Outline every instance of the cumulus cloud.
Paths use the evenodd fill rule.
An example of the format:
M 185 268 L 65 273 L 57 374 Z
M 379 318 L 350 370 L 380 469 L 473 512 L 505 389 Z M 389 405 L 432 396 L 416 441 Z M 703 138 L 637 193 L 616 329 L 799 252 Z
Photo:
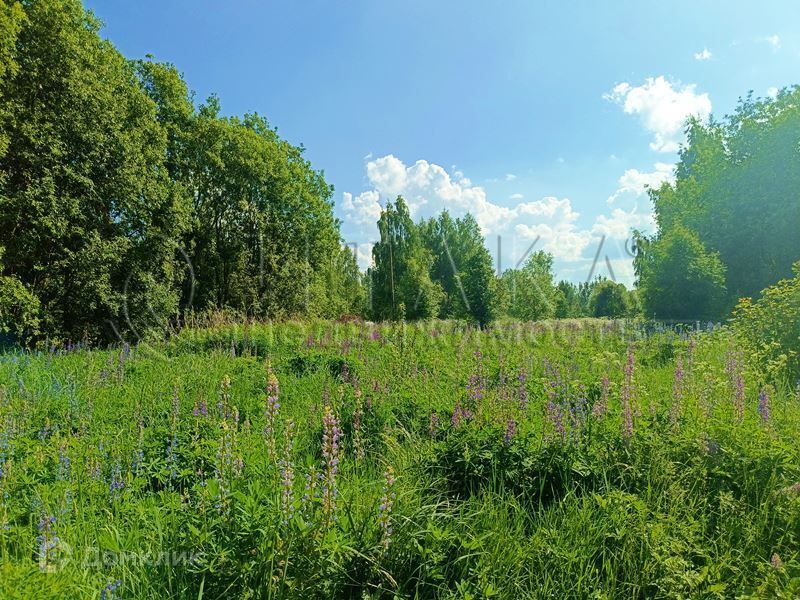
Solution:
M 674 165 L 662 162 L 657 162 L 654 166 L 654 170 L 650 172 L 643 172 L 636 169 L 628 169 L 624 173 L 618 180 L 618 186 L 616 191 L 606 200 L 610 206 L 627 198 L 637 199 L 645 194 L 648 189 L 656 189 L 665 181 L 674 182 Z
M 781 44 L 781 40 L 778 34 L 774 34 L 766 37 L 765 36 L 764 41 L 772 47 L 776 52 L 780 48 Z
M 508 172 L 505 176 L 505 180 L 508 181 L 512 181 L 516 179 L 517 178 L 515 174 L 509 173 Z
M 414 220 L 434 216 L 446 209 L 454 216 L 461 216 L 468 212 L 475 216 L 484 236 L 502 236 L 502 267 L 513 266 L 531 250 L 544 250 L 553 253 L 559 274 L 572 268 L 588 268 L 603 236 L 618 241 L 626 240 L 633 228 L 646 229 L 653 219 L 649 212 L 640 214 L 636 207 L 630 208 L 616 205 L 610 214 L 597 217 L 588 227 L 580 224 L 580 216 L 568 198 L 547 197 L 524 202 L 522 194 L 512 194 L 508 207 L 491 201 L 483 187 L 474 185 L 461 173 L 448 171 L 439 165 L 423 160 L 408 165 L 392 154 L 367 161 L 366 170 L 369 189 L 357 195 L 343 193 L 340 209 L 344 223 L 345 235 L 358 240 L 358 259 L 363 268 L 371 262 L 371 244 L 362 240 L 377 240 L 376 222 L 380 215 L 382 205 L 400 195 L 404 197 Z M 668 176 L 670 165 L 658 163 L 653 175 L 633 170 L 620 177 L 620 195 L 644 194 L 645 186 Z M 488 245 L 495 254 L 496 244 L 493 238 Z M 613 244 L 603 253 L 614 251 Z
M 708 49 L 709 48 L 704 48 L 702 51 L 694 53 L 695 60 L 700 61 L 706 61 L 711 59 L 713 55 Z
M 645 232 L 653 231 L 655 228 L 655 220 L 652 212 L 639 212 L 635 210 L 626 211 L 620 208 L 615 208 L 610 215 L 602 215 L 598 216 L 595 223 L 592 228 L 592 233 L 604 235 L 608 237 L 619 241 L 623 241 L 628 239 L 634 229 Z
M 662 76 L 654 78 L 648 78 L 641 86 L 633 86 L 627 82 L 618 83 L 604 98 L 621 106 L 626 114 L 638 115 L 644 127 L 653 134 L 654 138 L 650 145 L 651 149 L 658 152 L 676 152 L 683 139 L 683 130 L 686 119 L 693 115 L 705 120 L 711 113 L 711 102 L 707 93 L 697 94 L 695 84 L 684 85 L 668 81 Z
M 777 87 L 769 87 L 767 91 L 767 96 L 771 98 L 775 98 L 778 96 L 779 90 Z

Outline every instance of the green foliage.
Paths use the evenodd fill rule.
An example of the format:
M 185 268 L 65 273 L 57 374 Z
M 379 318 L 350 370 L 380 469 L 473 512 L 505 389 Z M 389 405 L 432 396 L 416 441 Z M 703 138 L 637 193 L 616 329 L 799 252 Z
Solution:
M 141 334 L 154 327 L 161 328 L 177 308 L 177 295 L 171 286 L 175 242 L 184 222 L 182 202 L 168 178 L 162 162 L 167 141 L 155 118 L 155 106 L 137 84 L 132 66 L 97 33 L 98 24 L 76 0 L 44 0 L 24 4 L 25 15 L 13 55 L 17 68 L 9 71 L 0 86 L 10 117 L 3 120 L 2 136 L 10 142 L 0 161 L 0 228 L 4 233 L 4 275 L 16 278 L 40 303 L 43 330 L 53 337 L 100 339 L 126 333 Z
M 619 318 L 627 316 L 631 313 L 631 309 L 628 289 L 622 284 L 618 284 L 610 280 L 606 279 L 598 282 L 594 287 L 590 299 L 590 307 L 591 315 L 595 317 L 602 317 Z
M 486 247 L 477 222 L 469 212 L 462 218 L 452 219 L 447 211 L 443 211 L 439 216 L 421 224 L 423 241 L 433 254 L 433 262 L 430 273 L 431 279 L 441 285 L 444 295 L 439 314 L 440 318 L 466 319 L 484 325 L 492 321 L 495 315 L 495 280 L 491 257 Z
M 553 280 L 553 259 L 552 255 L 543 251 L 537 251 L 529 256 L 521 269 L 508 269 L 503 273 L 500 283 L 504 289 L 503 296 L 506 301 L 505 312 L 511 317 L 522 320 L 543 320 L 555 316 L 559 294 Z
M 795 235 L 800 226 L 800 87 L 783 89 L 776 98 L 754 99 L 751 94 L 739 102 L 736 111 L 722 121 L 704 124 L 692 119 L 687 125 L 688 145 L 682 149 L 676 172 L 676 181 L 651 192 L 659 230 L 655 245 L 679 228 L 685 228 L 700 241 L 709 255 L 718 257 L 705 261 L 713 280 L 704 291 L 709 295 L 695 311 L 688 300 L 680 307 L 672 300 L 669 304 L 653 303 L 660 292 L 646 290 L 654 280 L 662 291 L 674 280 L 677 289 L 685 290 L 686 277 L 674 269 L 674 260 L 662 268 L 659 262 L 645 258 L 647 276 L 640 279 L 647 314 L 666 310 L 672 318 L 720 316 L 741 297 L 755 297 L 763 288 L 791 274 L 791 266 L 800 256 Z M 724 266 L 726 291 L 720 299 L 720 265 Z M 677 233 L 679 237 L 686 238 L 687 233 Z
M 373 248 L 373 266 L 367 273 L 371 292 L 371 314 L 375 320 L 424 319 L 438 316 L 444 295 L 441 284 L 432 280 L 430 274 L 435 258 L 423 240 L 421 226 L 416 225 L 411 218 L 405 201 L 399 196 L 394 203 L 388 203 L 378 222 L 380 240 Z
M 741 335 L 751 355 L 756 357 L 774 378 L 793 382 L 800 379 L 800 261 L 794 266 L 795 278 L 782 280 L 762 291 L 760 299 L 754 301 L 750 298 L 742 298 L 734 311 L 733 326 Z
M 11 334 L 14 341 L 23 343 L 39 333 L 39 319 L 40 305 L 37 297 L 30 293 L 28 289 L 15 277 L 0 276 L 0 334 Z M 2 265 L 3 248 L 0 248 L 0 265 Z
M 719 315 L 725 301 L 725 266 L 716 252 L 708 252 L 696 233 L 680 225 L 676 225 L 653 241 L 640 239 L 638 243 L 639 249 L 635 261 L 644 313 L 648 316 L 661 319 L 687 320 L 713 318 Z
M 303 156 L 303 149 L 287 143 L 261 116 L 223 117 L 216 97 L 196 108 L 191 92 L 174 66 L 153 61 L 129 61 L 99 35 L 99 22 L 76 0 L 38 0 L 33 2 L 0 4 L 0 225 L 5 253 L 2 274 L 7 290 L 26 290 L 40 306 L 41 334 L 53 338 L 98 342 L 111 339 L 138 340 L 163 333 L 188 310 L 232 310 L 249 317 L 278 318 L 299 315 L 332 316 L 364 310 L 363 285 L 350 251 L 342 249 L 337 220 L 333 216 L 332 189 Z

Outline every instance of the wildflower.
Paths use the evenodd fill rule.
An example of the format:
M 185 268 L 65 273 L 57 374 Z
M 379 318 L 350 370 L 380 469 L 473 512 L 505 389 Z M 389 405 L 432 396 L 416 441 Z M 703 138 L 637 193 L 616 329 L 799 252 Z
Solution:
M 768 424 L 770 416 L 769 397 L 768 392 L 766 388 L 762 388 L 759 395 L 758 411 L 760 415 L 763 422 Z
M 309 521 L 313 515 L 314 507 L 317 496 L 317 488 L 319 480 L 322 476 L 322 473 L 317 472 L 315 467 L 312 465 L 309 472 L 306 475 L 306 479 L 304 489 L 304 494 L 301 500 L 301 513 L 304 520 Z
M 429 433 L 431 437 L 436 437 L 437 432 L 439 427 L 439 418 L 437 412 L 432 412 L 429 419 Z
M 566 439 L 566 431 L 564 423 L 564 417 L 561 404 L 555 401 L 555 397 L 551 395 L 548 400 L 546 411 L 547 411 L 546 418 L 555 437 L 560 437 L 562 441 Z
M 773 553 L 770 562 L 773 568 L 777 570 L 782 569 L 783 565 L 783 562 L 781 558 L 778 553 Z
M 116 463 L 112 470 L 111 474 L 111 478 L 109 484 L 109 491 L 112 498 L 118 498 L 121 491 L 125 486 L 125 484 L 121 476 L 121 468 L 119 463 Z
M 41 570 L 49 570 L 51 561 L 55 559 L 55 550 L 59 541 L 55 531 L 56 518 L 51 515 L 43 515 L 40 520 L 38 527 L 39 531 L 39 535 L 37 538 L 38 547 L 39 565 Z
M 391 514 L 396 496 L 394 489 L 396 478 L 392 466 L 387 466 L 384 476 L 384 482 L 383 491 L 379 507 L 379 522 L 382 532 L 382 538 L 381 543 L 385 551 L 389 547 L 393 530 L 391 519 Z
M 473 414 L 470 410 L 462 406 L 462 404 L 457 400 L 451 420 L 451 425 L 455 428 L 459 427 L 463 422 L 472 418 Z
M 515 436 L 517 429 L 517 425 L 515 420 L 511 418 L 507 418 L 506 427 L 504 438 L 505 445 L 509 445 Z
M 66 450 L 66 443 L 62 443 L 59 447 L 59 462 L 58 467 L 57 480 L 64 481 L 69 479 L 71 462 Z
M 323 500 L 323 510 L 328 518 L 335 512 L 337 493 L 337 477 L 339 465 L 340 445 L 341 430 L 336 416 L 328 404 L 323 417 L 323 433 L 322 448 L 324 473 L 322 494 Z
M 205 397 L 201 397 L 199 401 L 195 401 L 193 412 L 194 417 L 208 417 L 208 405 Z
M 122 584 L 121 580 L 117 580 L 109 583 L 101 590 L 100 596 L 100 600 L 113 600 L 114 597 L 117 590 Z

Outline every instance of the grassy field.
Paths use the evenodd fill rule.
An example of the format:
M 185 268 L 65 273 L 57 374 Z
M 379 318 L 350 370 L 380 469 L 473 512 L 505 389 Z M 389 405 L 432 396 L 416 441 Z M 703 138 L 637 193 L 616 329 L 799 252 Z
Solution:
M 484 332 L 448 321 L 421 326 L 322 323 L 216 327 L 185 331 L 165 344 L 98 350 L 69 349 L 0 355 L 0 598 L 364 598 L 393 597 L 704 598 L 800 596 L 800 400 L 794 386 L 766 381 L 726 329 L 688 334 L 623 322 L 564 321 L 532 324 L 499 324 Z

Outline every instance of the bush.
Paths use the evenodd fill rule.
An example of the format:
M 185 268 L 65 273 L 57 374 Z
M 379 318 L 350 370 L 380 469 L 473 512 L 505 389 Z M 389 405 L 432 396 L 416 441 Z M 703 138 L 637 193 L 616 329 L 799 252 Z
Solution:
M 735 309 L 733 323 L 736 330 L 741 336 L 749 351 L 765 366 L 772 376 L 777 378 L 788 377 L 793 381 L 800 377 L 800 356 L 797 351 L 800 347 L 800 260 L 793 267 L 795 277 L 791 279 L 784 279 L 762 291 L 761 298 L 755 301 L 750 298 L 742 298 Z

